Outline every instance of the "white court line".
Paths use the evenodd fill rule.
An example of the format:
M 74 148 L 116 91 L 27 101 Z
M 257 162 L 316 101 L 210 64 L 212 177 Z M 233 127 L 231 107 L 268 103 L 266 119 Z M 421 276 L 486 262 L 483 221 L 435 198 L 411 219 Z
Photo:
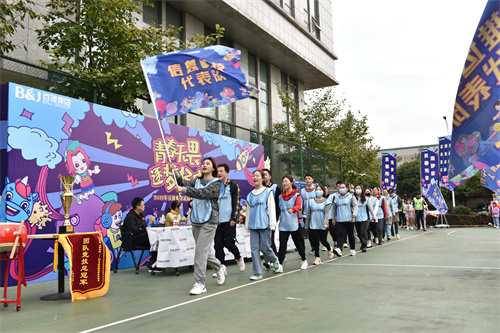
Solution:
M 124 323 L 149 316 L 176 308 L 213 297 L 227 293 L 232 291 L 251 286 L 294 273 L 304 271 L 300 269 L 296 269 L 285 273 L 280 273 L 274 276 L 235 287 L 222 291 L 212 294 L 201 297 L 196 298 L 192 300 L 173 305 L 146 313 L 125 319 L 79 332 L 84 333 L 92 332 Z M 413 238 L 432 233 L 432 231 L 424 233 L 415 235 L 407 238 L 391 241 L 387 243 L 373 247 L 370 251 L 377 248 L 391 244 L 395 244 L 395 243 L 408 240 Z M 326 263 L 344 258 L 351 257 L 347 255 L 322 262 Z M 312 265 L 307 269 L 311 269 L 321 267 L 321 265 Z
M 444 266 L 422 265 L 413 265 L 385 264 L 358 264 L 340 263 L 336 263 L 335 266 L 364 266 L 387 267 L 399 267 L 422 268 L 432 268 L 455 269 L 467 269 L 490 270 L 500 270 L 500 267 L 481 267 L 459 266 Z
M 485 240 L 490 239 L 498 239 L 498 235 L 496 238 L 492 237 L 478 237 L 468 236 L 456 235 L 452 235 L 453 233 L 457 231 L 458 230 L 454 230 L 447 233 L 447 236 L 463 238 L 476 239 L 481 239 Z M 500 242 L 485 242 L 488 243 L 500 243 Z M 482 243 L 484 242 L 479 242 Z

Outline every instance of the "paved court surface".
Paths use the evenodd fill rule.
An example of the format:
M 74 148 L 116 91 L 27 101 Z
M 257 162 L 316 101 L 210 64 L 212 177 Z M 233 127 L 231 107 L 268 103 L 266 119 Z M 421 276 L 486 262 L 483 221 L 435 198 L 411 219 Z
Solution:
M 116 274 L 111 273 L 110 291 L 103 297 L 81 301 L 40 301 L 39 297 L 57 291 L 57 281 L 32 284 L 22 290 L 22 310 L 16 313 L 14 305 L 0 308 L 0 332 L 81 332 L 353 332 L 500 332 L 500 230 L 491 228 L 458 228 L 454 229 L 429 229 L 425 232 L 401 231 L 401 240 L 393 240 L 352 257 L 344 250 L 346 256 L 328 261 L 326 252 L 321 253 L 324 264 L 300 271 L 300 258 L 295 251 L 288 252 L 283 274 L 264 273 L 264 279 L 257 282 L 250 282 L 251 262 L 247 263 L 247 272 L 239 273 L 235 264 L 229 265 L 226 284 L 219 286 L 211 276 L 207 282 L 208 293 L 199 296 L 187 295 L 194 281 L 190 269 L 182 269 L 178 278 L 172 270 L 151 277 L 144 266 L 138 276 L 131 269 L 121 270 Z M 308 262 L 312 262 L 314 258 L 308 254 Z M 16 291 L 9 288 L 10 296 Z

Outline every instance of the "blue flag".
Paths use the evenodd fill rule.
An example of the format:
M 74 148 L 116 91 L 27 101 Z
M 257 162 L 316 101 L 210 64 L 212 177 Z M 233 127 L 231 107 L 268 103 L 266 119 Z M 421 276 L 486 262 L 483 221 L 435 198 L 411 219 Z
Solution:
M 383 153 L 382 158 L 382 166 L 381 185 L 382 189 L 387 189 L 392 188 L 395 190 L 397 186 L 397 153 Z
M 197 49 L 185 50 L 163 54 L 142 60 L 141 64 L 155 109 L 159 119 L 183 114 L 201 108 L 215 107 L 253 96 L 258 92 L 256 88 L 246 85 L 246 78 L 240 67 L 241 51 L 223 46 L 218 45 Z
M 439 160 L 439 180 L 440 186 L 447 188 L 449 191 L 454 189 L 448 183 L 448 173 L 449 163 L 451 144 L 451 136 L 445 136 L 443 137 L 439 137 L 439 145 L 438 149 L 439 153 L 438 152 Z
M 500 164 L 498 164 L 482 170 L 481 171 L 481 185 L 495 192 L 497 198 L 500 198 Z
M 446 214 L 448 210 L 447 204 L 446 203 L 438 186 L 438 185 L 437 181 L 433 179 L 427 191 L 426 196 L 427 200 L 442 214 Z
M 438 154 L 437 156 L 438 150 L 435 148 L 431 148 L 427 149 L 422 149 L 421 152 L 421 191 L 422 195 L 425 195 L 429 188 L 432 182 L 433 181 L 437 182 L 439 173 L 438 168 Z
M 500 99 L 500 1 L 489 0 L 487 4 L 473 38 L 461 77 L 454 108 L 452 142 L 452 148 L 450 157 L 449 184 L 454 188 L 458 186 L 481 170 L 497 165 L 500 159 Z

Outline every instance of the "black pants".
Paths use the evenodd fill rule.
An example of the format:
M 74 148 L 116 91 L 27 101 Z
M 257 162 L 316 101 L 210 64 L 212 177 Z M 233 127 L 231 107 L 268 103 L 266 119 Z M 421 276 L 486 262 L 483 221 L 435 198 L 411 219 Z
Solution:
M 326 247 L 328 251 L 332 251 L 330 245 L 327 240 L 328 231 L 327 230 L 317 229 L 309 229 L 309 239 L 312 244 L 314 252 L 316 257 L 320 257 L 319 252 L 319 243 L 321 242 L 322 245 Z
M 287 243 L 290 235 L 291 236 L 297 250 L 303 262 L 306 260 L 304 240 L 299 229 L 295 231 L 279 231 L 279 236 L 280 244 L 279 248 L 278 257 L 280 264 L 282 264 L 286 254 L 287 247 Z
M 362 245 L 362 247 L 366 247 L 368 239 L 368 231 L 370 222 L 368 221 L 362 221 L 360 222 L 355 222 L 355 227 L 359 238 Z
M 368 238 L 369 240 L 370 238 L 370 231 L 373 236 L 373 240 L 375 240 L 377 237 L 377 227 L 378 223 L 376 222 L 370 222 L 369 225 Z
M 334 244 L 338 243 L 337 242 L 337 231 L 336 226 L 333 225 L 332 222 L 329 222 L 329 229 L 328 229 L 331 236 Z
M 150 244 L 147 232 L 145 232 L 140 234 L 132 235 L 132 243 L 133 245 L 146 246 L 150 246 Z M 157 251 L 151 251 L 151 256 L 149 265 L 150 265 L 154 264 L 157 260 Z
M 422 210 L 415 210 L 416 214 L 416 218 L 415 223 L 419 231 L 422 227 L 422 229 L 425 229 L 424 220 L 424 211 Z M 421 221 L 421 224 L 418 222 Z
M 224 247 L 226 247 L 234 256 L 236 260 L 240 259 L 241 257 L 238 247 L 235 245 L 236 235 L 236 225 L 232 227 L 230 226 L 230 222 L 226 222 L 224 223 L 220 223 L 216 231 L 214 239 L 215 256 L 221 263 L 225 265 L 225 258 Z
M 337 235 L 337 246 L 338 248 L 342 248 L 343 244 L 346 243 L 346 234 L 347 234 L 349 241 L 350 249 L 353 250 L 355 249 L 354 225 L 354 223 L 350 222 L 349 222 L 338 222 L 336 223 Z

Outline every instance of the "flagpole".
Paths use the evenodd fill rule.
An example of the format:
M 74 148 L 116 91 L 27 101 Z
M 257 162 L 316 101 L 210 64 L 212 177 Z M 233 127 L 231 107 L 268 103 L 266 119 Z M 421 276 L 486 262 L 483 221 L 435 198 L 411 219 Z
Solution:
M 455 193 L 453 188 L 452 193 L 452 204 L 454 210 L 455 207 Z M 443 116 L 443 118 L 445 121 L 447 129 L 447 135 L 450 136 L 448 124 L 446 116 Z M 450 138 L 450 145 L 451 143 L 451 136 Z M 449 161 L 448 164 L 450 164 Z M 449 166 L 448 167 L 449 169 Z
M 161 135 L 167 155 L 169 163 L 171 164 L 172 163 L 166 143 L 164 132 L 158 114 L 155 101 L 154 102 L 153 97 L 154 95 L 148 79 L 147 78 L 146 70 L 145 70 L 144 66 L 141 61 L 141 66 L 143 70 L 144 76 L 145 74 L 145 79 L 152 102 L 156 119 L 158 124 Z M 175 171 L 172 171 L 174 179 L 176 186 L 178 186 L 178 183 L 176 177 Z M 182 193 L 178 192 L 179 196 L 182 196 Z

